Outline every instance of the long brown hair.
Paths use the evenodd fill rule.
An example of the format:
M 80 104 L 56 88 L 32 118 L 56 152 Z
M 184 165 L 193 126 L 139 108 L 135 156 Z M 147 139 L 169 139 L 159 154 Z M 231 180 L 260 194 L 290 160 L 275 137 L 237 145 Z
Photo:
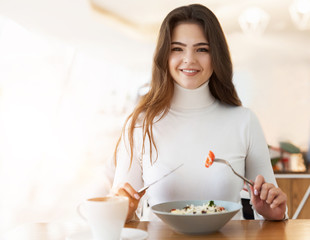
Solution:
M 149 92 L 141 98 L 133 111 L 126 120 L 120 137 L 117 143 L 114 154 L 116 164 L 117 152 L 122 137 L 125 137 L 126 128 L 128 127 L 128 139 L 130 147 L 130 167 L 133 159 L 134 139 L 134 131 L 138 124 L 142 127 L 143 139 L 141 150 L 144 151 L 146 137 L 150 145 L 150 160 L 152 163 L 152 147 L 157 151 L 156 145 L 154 141 L 152 127 L 156 116 L 164 117 L 169 110 L 174 88 L 173 80 L 168 70 L 168 60 L 171 49 L 171 35 L 173 30 L 177 24 L 188 22 L 199 24 L 203 29 L 206 38 L 209 42 L 213 69 L 213 73 L 210 78 L 209 83 L 209 87 L 212 95 L 221 102 L 229 105 L 240 106 L 241 102 L 238 96 L 232 81 L 232 63 L 226 39 L 220 24 L 213 12 L 204 6 L 199 4 L 194 4 L 186 6 L 180 7 L 173 10 L 167 15 L 161 25 L 153 61 L 152 76 Z

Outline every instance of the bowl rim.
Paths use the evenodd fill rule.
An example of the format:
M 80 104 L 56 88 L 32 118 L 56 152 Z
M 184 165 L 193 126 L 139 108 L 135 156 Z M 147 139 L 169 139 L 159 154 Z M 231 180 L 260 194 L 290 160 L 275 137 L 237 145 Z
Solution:
M 195 216 L 196 217 L 216 215 L 219 215 L 231 213 L 241 210 L 243 207 L 241 203 L 231 201 L 221 200 L 180 200 L 176 201 L 169 201 L 156 204 L 152 206 L 151 205 L 151 210 L 156 214 L 166 215 L 179 216 L 191 217 Z M 211 213 L 205 214 L 174 214 L 170 212 L 167 212 L 158 210 L 154 210 L 154 206 L 155 207 L 159 205 L 166 204 L 170 203 L 170 204 L 174 203 L 189 202 L 210 202 L 208 201 L 220 202 L 224 202 L 231 203 L 235 204 L 237 208 L 233 210 L 226 211 L 226 212 Z

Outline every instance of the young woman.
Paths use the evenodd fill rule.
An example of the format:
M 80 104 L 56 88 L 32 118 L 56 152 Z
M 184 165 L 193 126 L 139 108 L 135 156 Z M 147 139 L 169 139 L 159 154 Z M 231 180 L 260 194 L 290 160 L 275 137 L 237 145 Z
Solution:
M 185 164 L 172 174 L 148 189 L 146 193 L 149 205 L 168 201 L 192 199 L 211 199 L 240 202 L 240 192 L 243 187 L 243 181 L 233 174 L 230 168 L 222 164 L 214 164 L 209 168 L 204 167 L 205 160 L 210 150 L 214 152 L 215 156 L 229 161 L 235 170 L 239 173 L 254 181 L 254 187 L 251 187 L 251 201 L 257 217 L 261 217 L 265 219 L 280 220 L 286 218 L 286 196 L 277 186 L 271 165 L 268 148 L 263 133 L 256 116 L 248 109 L 242 106 L 232 81 L 232 65 L 229 51 L 224 34 L 216 17 L 209 9 L 201 5 L 195 4 L 187 6 L 180 7 L 170 12 L 164 20 L 161 26 L 153 64 L 152 78 L 149 92 L 141 98 L 136 107 L 125 123 L 122 134 L 115 150 L 116 170 L 113 188 L 115 194 L 128 196 L 130 200 L 130 209 L 127 220 L 133 217 L 138 205 L 139 201 L 145 192 L 138 194 L 139 189 L 157 179 L 182 163 Z

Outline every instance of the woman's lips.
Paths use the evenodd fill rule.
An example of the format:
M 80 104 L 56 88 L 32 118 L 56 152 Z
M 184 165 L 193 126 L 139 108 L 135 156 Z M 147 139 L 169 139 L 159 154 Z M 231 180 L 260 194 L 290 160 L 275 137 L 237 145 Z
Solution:
M 199 71 L 200 70 L 194 69 L 180 69 L 180 71 L 184 74 L 188 76 L 192 76 L 196 75 Z

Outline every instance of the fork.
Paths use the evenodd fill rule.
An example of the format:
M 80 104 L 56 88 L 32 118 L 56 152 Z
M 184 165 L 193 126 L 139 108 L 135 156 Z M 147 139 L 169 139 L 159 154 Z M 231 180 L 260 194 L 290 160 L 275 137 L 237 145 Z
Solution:
M 253 186 L 254 185 L 253 182 L 252 182 L 248 179 L 237 173 L 233 168 L 229 162 L 223 159 L 220 159 L 216 158 L 215 157 L 214 162 L 222 163 L 225 164 L 230 167 L 234 174 L 241 178 L 242 179 L 249 184 Z

